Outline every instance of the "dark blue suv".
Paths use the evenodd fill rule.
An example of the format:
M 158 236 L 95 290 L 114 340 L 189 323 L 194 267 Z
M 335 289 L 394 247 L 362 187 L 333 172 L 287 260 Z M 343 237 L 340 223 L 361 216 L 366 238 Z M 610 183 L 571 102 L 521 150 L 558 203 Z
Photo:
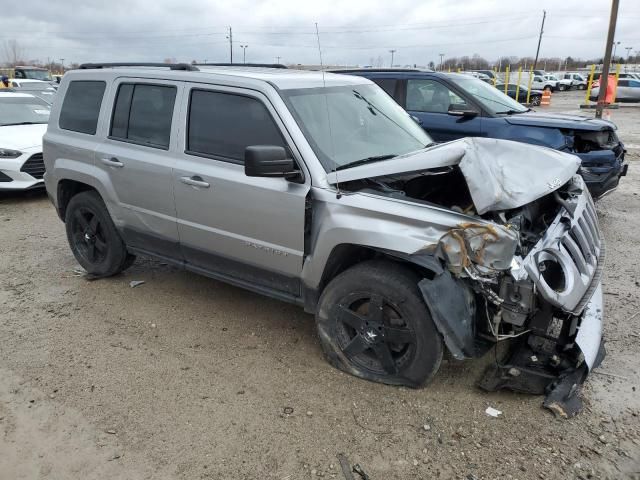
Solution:
M 363 76 L 378 84 L 417 120 L 435 141 L 443 142 L 470 136 L 505 139 L 545 146 L 576 155 L 582 159 L 581 173 L 593 197 L 598 198 L 617 187 L 621 176 L 626 175 L 628 165 L 624 164 L 624 146 L 616 134 L 616 126 L 608 121 L 567 114 L 535 112 L 512 99 L 491 85 L 469 75 L 415 70 L 383 70 L 361 69 L 333 71 L 337 73 Z

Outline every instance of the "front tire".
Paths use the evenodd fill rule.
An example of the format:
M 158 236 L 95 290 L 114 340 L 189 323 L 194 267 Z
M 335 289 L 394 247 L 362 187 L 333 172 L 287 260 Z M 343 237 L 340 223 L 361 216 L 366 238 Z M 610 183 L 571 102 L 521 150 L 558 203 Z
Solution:
M 136 258 L 127 252 L 126 246 L 115 226 L 103 201 L 95 191 L 85 191 L 74 196 L 70 201 L 66 209 L 65 224 L 68 242 L 76 259 L 87 272 L 96 277 L 108 277 L 121 272 L 130 266 Z
M 369 261 L 357 265 L 342 273 L 332 280 L 322 293 L 316 315 L 316 323 L 323 350 L 329 363 L 339 369 L 368 380 L 393 385 L 401 385 L 417 388 L 427 384 L 438 371 L 443 355 L 442 341 L 417 286 L 420 278 L 408 269 L 396 263 L 381 261 Z

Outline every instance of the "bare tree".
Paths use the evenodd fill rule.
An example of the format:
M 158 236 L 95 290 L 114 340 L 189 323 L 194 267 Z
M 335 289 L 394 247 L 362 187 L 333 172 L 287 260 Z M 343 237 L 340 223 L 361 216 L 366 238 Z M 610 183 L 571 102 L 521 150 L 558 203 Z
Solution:
M 6 40 L 3 46 L 3 50 L 5 62 L 11 67 L 24 63 L 25 52 L 23 47 L 19 44 L 16 39 Z

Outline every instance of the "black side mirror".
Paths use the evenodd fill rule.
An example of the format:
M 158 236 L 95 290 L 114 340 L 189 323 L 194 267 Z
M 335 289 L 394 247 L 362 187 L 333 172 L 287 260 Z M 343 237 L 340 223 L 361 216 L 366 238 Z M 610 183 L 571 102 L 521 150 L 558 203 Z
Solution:
M 450 104 L 447 112 L 449 115 L 465 117 L 469 118 L 474 117 L 478 115 L 478 111 L 475 110 L 465 104 Z
M 295 169 L 295 164 L 293 159 L 288 157 L 287 151 L 284 147 L 271 145 L 255 145 L 246 147 L 244 157 L 245 171 L 245 175 L 252 177 L 280 177 L 290 179 L 294 179 L 301 178 L 301 172 Z

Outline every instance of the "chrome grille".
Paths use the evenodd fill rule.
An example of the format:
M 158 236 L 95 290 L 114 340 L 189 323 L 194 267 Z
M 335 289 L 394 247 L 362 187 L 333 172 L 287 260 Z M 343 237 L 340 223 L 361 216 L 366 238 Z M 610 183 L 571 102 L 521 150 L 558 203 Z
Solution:
M 583 193 L 569 202 L 574 209 L 573 216 L 563 207 L 541 239 L 524 260 L 525 267 L 543 298 L 553 305 L 573 314 L 579 314 L 584 308 L 599 284 L 604 260 L 605 244 L 600 234 L 595 207 L 588 192 L 585 188 Z M 559 281 L 556 277 L 551 281 L 545 277 L 547 262 L 554 262 L 560 266 L 563 278 Z
M 23 165 L 20 170 L 20 171 L 28 174 L 37 179 L 42 179 L 44 175 L 45 171 L 45 167 L 42 153 L 38 153 L 31 156 Z

